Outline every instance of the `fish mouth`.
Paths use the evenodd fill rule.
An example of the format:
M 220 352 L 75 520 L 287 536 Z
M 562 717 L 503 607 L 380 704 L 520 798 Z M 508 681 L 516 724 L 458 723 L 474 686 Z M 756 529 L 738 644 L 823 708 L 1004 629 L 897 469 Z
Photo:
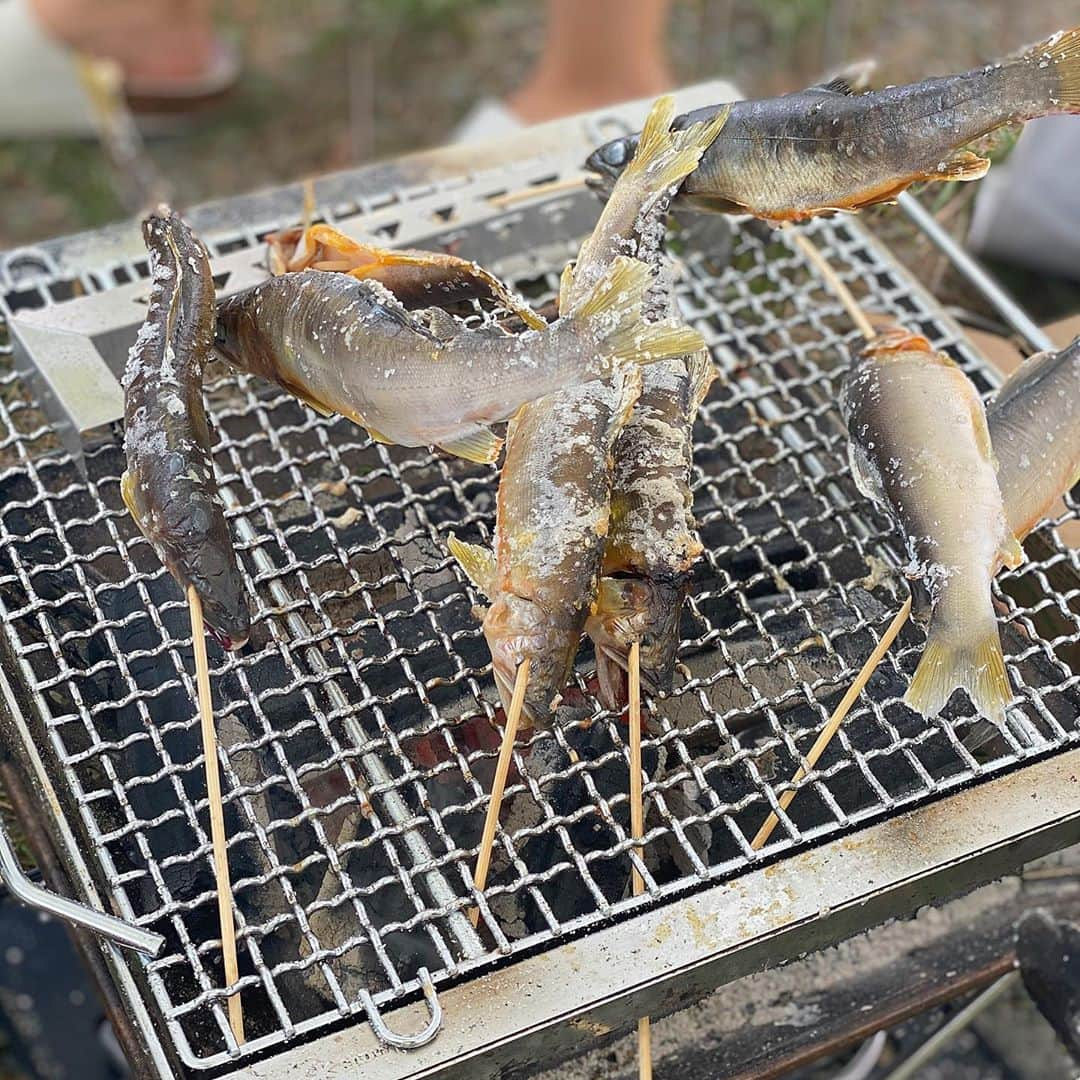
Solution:
M 249 639 L 248 634 L 233 636 L 217 627 L 207 624 L 206 631 L 211 638 L 225 651 L 236 651 L 246 645 Z
M 505 713 L 508 717 L 517 677 L 517 668 L 511 676 L 502 665 L 496 663 L 493 667 L 493 677 Z M 524 727 L 531 727 L 535 725 L 535 717 L 534 712 L 527 700 L 523 700 L 521 712 L 521 716 L 526 722 Z

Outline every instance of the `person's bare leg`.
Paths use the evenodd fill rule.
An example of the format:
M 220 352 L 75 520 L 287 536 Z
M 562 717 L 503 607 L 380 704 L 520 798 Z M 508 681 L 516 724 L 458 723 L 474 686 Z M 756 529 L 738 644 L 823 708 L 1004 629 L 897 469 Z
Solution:
M 38 21 L 52 37 L 83 53 L 117 61 L 128 84 L 145 84 L 164 89 L 172 84 L 181 85 L 203 74 L 212 62 L 216 45 L 208 0 L 29 0 L 30 7 Z
M 543 52 L 532 74 L 506 104 L 524 123 L 534 123 L 628 99 L 653 95 L 671 88 L 672 79 L 665 51 L 665 24 L 671 0 L 548 0 L 546 36 Z

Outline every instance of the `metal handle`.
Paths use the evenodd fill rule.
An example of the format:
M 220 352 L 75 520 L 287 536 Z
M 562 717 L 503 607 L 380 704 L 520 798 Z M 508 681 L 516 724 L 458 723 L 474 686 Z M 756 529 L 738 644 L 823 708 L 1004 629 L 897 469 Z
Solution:
M 1033 351 L 1053 351 L 1055 346 L 1046 334 L 1027 314 L 984 267 L 965 250 L 937 221 L 909 191 L 898 195 L 897 202 L 906 214 L 946 256 L 957 270 L 991 303 L 1013 330 L 1021 336 Z
M 401 1050 L 411 1050 L 420 1048 L 435 1038 L 441 1028 L 442 1020 L 442 1009 L 439 1002 L 436 989 L 427 968 L 422 967 L 418 971 L 418 977 L 429 1013 L 429 1023 L 421 1030 L 413 1034 L 402 1034 L 394 1031 L 387 1025 L 369 993 L 365 991 L 361 996 L 370 1025 L 378 1039 L 385 1044 Z
M 66 922 L 86 928 L 119 946 L 137 951 L 152 958 L 159 954 L 164 945 L 164 938 L 158 934 L 127 923 L 113 916 L 86 906 L 41 887 L 27 877 L 20 866 L 15 850 L 0 819 L 0 879 L 16 900 L 32 908 L 44 911 Z

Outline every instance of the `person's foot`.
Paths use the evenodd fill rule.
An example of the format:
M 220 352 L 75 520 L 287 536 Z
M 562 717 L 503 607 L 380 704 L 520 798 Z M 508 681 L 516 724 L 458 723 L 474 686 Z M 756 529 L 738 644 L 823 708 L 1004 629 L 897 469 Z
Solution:
M 221 81 L 224 48 L 215 34 L 206 0 L 113 0 L 105 5 L 95 0 L 26 0 L 33 15 L 49 36 L 82 54 L 115 61 L 121 69 L 128 92 L 136 96 L 185 96 L 193 92 L 206 93 L 208 76 L 216 84 Z
M 611 78 L 592 78 L 579 76 L 574 79 L 563 78 L 556 73 L 548 74 L 540 70 L 506 101 L 506 107 L 524 124 L 535 124 L 625 101 L 656 96 L 670 89 L 674 81 L 668 71 L 658 68 L 651 70 L 613 72 Z

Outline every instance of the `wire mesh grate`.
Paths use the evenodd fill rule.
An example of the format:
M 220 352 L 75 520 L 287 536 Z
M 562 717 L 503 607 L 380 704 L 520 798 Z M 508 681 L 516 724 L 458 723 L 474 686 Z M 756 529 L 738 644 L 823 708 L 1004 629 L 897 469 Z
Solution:
M 680 300 L 723 371 L 697 421 L 694 489 L 704 549 L 682 626 L 684 677 L 671 698 L 646 704 L 646 839 L 639 850 L 630 842 L 625 724 L 594 704 L 592 658 L 585 652 L 556 727 L 517 748 L 479 932 L 469 926 L 470 877 L 498 747 L 500 714 L 473 605 L 482 602 L 446 554 L 446 534 L 491 541 L 497 472 L 429 452 L 377 445 L 349 422 L 319 418 L 289 397 L 247 379 L 215 371 L 206 390 L 218 437 L 214 459 L 256 617 L 252 645 L 239 656 L 211 656 L 250 1043 L 237 1049 L 227 1024 L 186 602 L 124 511 L 118 485 L 123 463 L 118 439 L 88 447 L 84 477 L 10 366 L 0 376 L 0 604 L 11 667 L 31 706 L 30 723 L 68 811 L 91 849 L 101 884 L 119 912 L 166 936 L 165 952 L 143 968 L 150 996 L 189 1072 L 212 1069 L 418 994 L 421 968 L 442 984 L 755 865 L 749 844 L 800 759 L 902 600 L 901 553 L 886 519 L 856 493 L 835 400 L 855 329 L 785 236 L 741 222 L 725 246 L 724 230 L 682 234 Z M 988 733 L 958 695 L 943 717 L 928 725 L 900 703 L 923 636 L 909 625 L 792 806 L 765 854 L 807 844 L 1076 742 L 1080 674 L 1080 566 L 1060 534 L 1079 509 L 1075 498 L 1027 541 L 1028 561 L 996 586 L 1006 655 L 1017 698 L 1007 729 Z M 953 353 L 985 393 L 993 381 L 951 323 L 855 222 L 816 222 L 809 231 L 868 309 L 901 319 Z M 574 195 L 552 202 L 548 243 L 493 266 L 538 305 L 556 295 L 558 273 L 576 246 Z M 65 302 L 80 291 L 47 265 L 18 275 L 7 263 L 3 311 Z M 89 274 L 80 287 L 100 290 L 146 274 L 138 261 Z M 491 231 L 512 251 L 517 215 L 505 215 Z M 630 898 L 631 860 L 644 872 L 648 897 Z M 216 239 L 217 252 L 256 242 L 252 233 Z

